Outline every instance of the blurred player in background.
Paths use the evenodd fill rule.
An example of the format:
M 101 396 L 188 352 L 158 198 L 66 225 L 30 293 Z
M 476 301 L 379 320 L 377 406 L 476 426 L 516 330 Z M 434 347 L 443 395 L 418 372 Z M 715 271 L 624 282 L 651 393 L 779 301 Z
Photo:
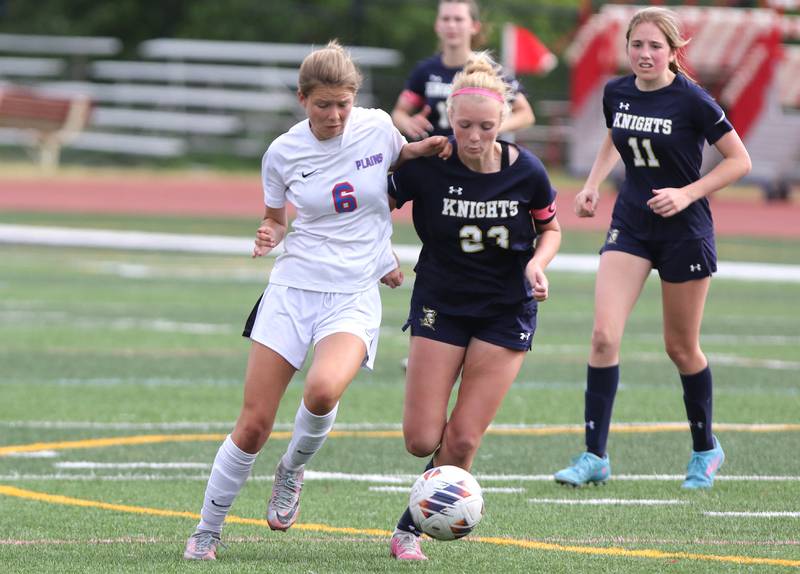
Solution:
M 449 135 L 453 133 L 446 110 L 446 101 L 452 89 L 454 76 L 462 69 L 475 49 L 480 48 L 482 43 L 481 24 L 478 4 L 473 0 L 440 0 L 434 28 L 439 40 L 441 52 L 418 63 L 412 72 L 392 111 L 392 117 L 395 124 L 409 139 L 416 140 L 432 135 Z M 511 112 L 500 127 L 500 132 L 510 132 L 530 126 L 534 121 L 534 114 L 518 82 L 511 78 L 506 78 L 513 87 L 508 96 L 511 103 Z
M 257 231 L 253 257 L 266 255 L 284 239 L 285 252 L 277 258 L 267 287 L 248 318 L 244 333 L 252 342 L 245 379 L 243 407 L 234 428 L 217 453 L 207 486 L 199 524 L 185 546 L 184 559 L 215 560 L 224 519 L 251 471 L 257 455 L 269 437 L 280 401 L 294 373 L 302 367 L 309 347 L 314 349 L 289 446 L 278 463 L 266 518 L 272 530 L 287 530 L 297 519 L 305 465 L 322 446 L 334 422 L 340 397 L 361 366 L 372 369 L 382 312 L 378 280 L 397 287 L 403 279 L 390 246 L 391 224 L 387 194 L 387 174 L 390 166 L 423 153 L 436 153 L 447 143 L 442 136 L 408 145 L 384 111 L 353 107 L 362 77 L 348 54 L 336 41 L 306 57 L 299 70 L 298 97 L 308 117 L 271 143 L 261 163 L 266 212 Z M 287 235 L 286 201 L 297 208 L 292 231 Z
M 544 270 L 559 248 L 561 236 L 555 213 L 555 194 L 541 161 L 526 150 L 495 139 L 510 111 L 506 94 L 511 90 L 486 52 L 474 55 L 454 80 L 453 90 L 447 99 L 447 116 L 455 132 L 454 152 L 445 162 L 437 157 L 410 161 L 390 176 L 389 192 L 396 207 L 413 200 L 413 222 L 423 245 L 415 270 L 416 276 L 407 324 L 411 332 L 403 422 L 406 449 L 417 457 L 433 457 L 428 466 L 453 465 L 469 470 L 484 434 L 519 371 L 527 351 L 531 349 L 536 324 L 537 302 L 546 300 L 550 289 Z M 417 530 L 407 508 L 391 539 L 391 555 L 400 560 L 424 560 Z M 461 379 L 455 404 L 448 420 L 448 403 L 460 374 Z
M 629 63 L 634 74 L 611 80 L 605 87 L 603 106 L 608 130 L 586 182 L 575 202 L 576 213 L 582 217 L 594 216 L 599 197 L 598 188 L 621 157 L 625 167 L 625 180 L 615 203 L 610 229 L 602 250 L 596 279 L 594 320 L 585 394 L 586 451 L 574 460 L 572 465 L 554 474 L 557 482 L 574 486 L 602 482 L 611 475 L 606 447 L 613 404 L 619 380 L 619 352 L 625 324 L 652 269 L 657 269 L 661 280 L 665 350 L 679 371 L 693 447 L 683 488 L 710 488 L 725 456 L 712 430 L 712 375 L 699 341 L 704 306 L 716 260 L 713 224 L 707 196 L 744 176 L 750 169 L 749 154 L 719 105 L 683 71 L 680 60 L 681 48 L 689 42 L 682 37 L 675 13 L 663 8 L 647 8 L 637 13 L 630 22 L 626 35 Z M 724 159 L 709 172 L 700 178 L 704 140 L 718 149 Z

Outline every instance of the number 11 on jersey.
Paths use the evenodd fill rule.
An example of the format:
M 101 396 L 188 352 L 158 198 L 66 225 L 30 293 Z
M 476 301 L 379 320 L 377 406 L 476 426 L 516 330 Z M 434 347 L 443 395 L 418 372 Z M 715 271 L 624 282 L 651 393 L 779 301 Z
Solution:
M 645 150 L 647 157 L 646 162 L 639 148 L 638 139 L 635 137 L 629 137 L 628 143 L 632 150 L 634 158 L 634 166 L 639 167 L 643 167 L 646 165 L 649 167 L 660 167 L 660 163 L 653 152 L 650 138 L 645 138 L 641 140 L 641 145 Z

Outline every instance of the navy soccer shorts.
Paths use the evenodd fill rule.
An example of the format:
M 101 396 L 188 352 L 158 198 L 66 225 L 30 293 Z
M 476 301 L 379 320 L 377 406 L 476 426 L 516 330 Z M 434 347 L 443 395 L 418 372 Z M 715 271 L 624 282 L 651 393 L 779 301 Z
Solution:
M 409 316 L 403 330 L 411 327 L 411 334 L 466 348 L 473 337 L 498 346 L 515 350 L 527 351 L 531 349 L 536 326 L 537 304 L 534 300 L 509 307 L 509 311 L 488 317 L 466 317 L 443 313 L 437 310 L 435 302 L 427 303 L 420 297 L 412 297 Z
M 661 280 L 672 283 L 680 283 L 709 276 L 717 271 L 717 255 L 713 235 L 697 238 L 674 240 L 645 240 L 635 237 L 623 228 L 610 228 L 605 243 L 600 251 L 601 254 L 607 251 L 620 251 L 647 259 L 658 272 Z

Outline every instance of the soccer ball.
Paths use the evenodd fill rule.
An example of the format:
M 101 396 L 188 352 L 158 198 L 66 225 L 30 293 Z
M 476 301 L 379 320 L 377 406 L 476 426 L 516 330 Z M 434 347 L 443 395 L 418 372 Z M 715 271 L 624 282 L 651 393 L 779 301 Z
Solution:
M 417 479 L 411 490 L 409 508 L 416 528 L 435 539 L 445 541 L 454 540 L 465 536 L 470 533 L 482 518 L 484 511 L 484 504 L 480 485 L 468 471 L 455 466 L 446 465 L 427 470 Z

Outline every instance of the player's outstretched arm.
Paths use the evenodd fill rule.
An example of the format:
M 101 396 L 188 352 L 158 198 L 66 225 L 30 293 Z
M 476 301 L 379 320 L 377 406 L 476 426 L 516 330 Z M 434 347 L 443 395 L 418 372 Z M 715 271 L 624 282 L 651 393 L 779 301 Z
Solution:
M 417 142 L 407 143 L 403 146 L 396 162 L 391 166 L 390 171 L 398 169 L 401 165 L 407 161 L 421 157 L 427 156 L 438 155 L 444 158 L 448 157 L 452 152 L 452 146 L 446 136 L 432 136 Z
M 576 214 L 580 217 L 593 217 L 599 200 L 599 186 L 608 176 L 620 158 L 611 138 L 611 131 L 609 130 L 606 135 L 597 154 L 589 175 L 581 191 L 576 195 L 574 209 Z
M 748 173 L 752 166 L 749 154 L 739 136 L 735 131 L 729 131 L 714 144 L 724 157 L 712 170 L 698 180 L 681 188 L 665 188 L 653 190 L 654 197 L 647 202 L 653 212 L 664 217 L 671 217 L 682 211 L 696 200 L 709 195 L 736 181 Z
M 561 242 L 561 229 L 556 217 L 545 224 L 535 223 L 537 233 L 536 246 L 534 255 L 526 266 L 525 274 L 532 288 L 534 298 L 538 301 L 545 301 L 549 296 L 549 283 L 544 270 L 557 253 Z
M 286 230 L 286 212 L 285 208 L 273 208 L 267 207 L 261 224 L 257 230 L 252 257 L 258 257 L 266 255 L 283 240 Z
M 400 263 L 397 254 L 393 250 L 393 254 L 397 265 L 397 267 L 382 277 L 379 281 L 382 283 L 393 289 L 402 285 L 405 276 L 400 268 Z
M 408 138 L 414 140 L 420 140 L 424 138 L 433 131 L 433 126 L 428 119 L 431 109 L 427 104 L 420 110 L 404 95 L 406 93 L 401 93 L 391 114 L 392 120 L 399 130 Z
M 501 126 L 499 132 L 508 132 L 523 129 L 529 127 L 534 124 L 535 118 L 533 110 L 529 102 L 524 94 L 518 93 L 511 104 L 511 112 Z

